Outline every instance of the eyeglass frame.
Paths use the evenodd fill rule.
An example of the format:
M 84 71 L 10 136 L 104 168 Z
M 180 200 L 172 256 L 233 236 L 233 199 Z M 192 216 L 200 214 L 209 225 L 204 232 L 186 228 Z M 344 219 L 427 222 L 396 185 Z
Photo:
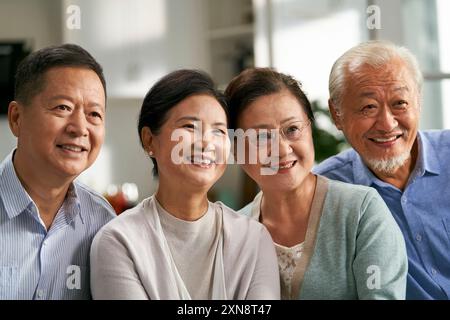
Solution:
M 283 137 L 286 141 L 295 142 L 299 140 L 303 136 L 304 130 L 312 124 L 312 120 L 310 119 L 305 120 L 307 121 L 299 120 L 291 122 L 287 125 L 279 128 L 277 129 L 261 128 L 255 129 L 257 128 L 253 128 L 253 130 L 265 130 L 265 132 L 272 132 L 272 130 L 276 130 L 278 131 L 278 135 Z M 294 138 L 289 138 L 285 132 L 286 131 L 296 123 L 303 123 L 303 125 L 298 128 L 300 132 L 298 137 L 293 139 Z M 257 147 L 262 147 L 260 140 L 259 134 L 257 131 L 257 135 L 256 139 L 248 139 L 249 143 Z M 266 146 L 271 144 L 272 141 L 277 141 L 272 137 L 269 138 L 271 139 L 266 139 L 266 143 L 263 145 Z M 269 141 L 271 142 L 267 143 Z

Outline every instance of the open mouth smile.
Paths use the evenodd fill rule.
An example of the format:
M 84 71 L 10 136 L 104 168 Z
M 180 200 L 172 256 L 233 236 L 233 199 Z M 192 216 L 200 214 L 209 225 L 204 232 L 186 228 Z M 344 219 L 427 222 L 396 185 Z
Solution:
M 400 135 L 395 135 L 387 137 L 383 137 L 369 138 L 368 139 L 373 142 L 377 145 L 381 146 L 386 147 L 393 145 L 399 139 L 403 137 L 403 134 L 398 134 Z
M 63 150 L 71 152 L 75 152 L 78 153 L 88 151 L 86 150 L 88 149 L 83 146 L 76 145 L 70 144 L 58 144 L 57 147 Z

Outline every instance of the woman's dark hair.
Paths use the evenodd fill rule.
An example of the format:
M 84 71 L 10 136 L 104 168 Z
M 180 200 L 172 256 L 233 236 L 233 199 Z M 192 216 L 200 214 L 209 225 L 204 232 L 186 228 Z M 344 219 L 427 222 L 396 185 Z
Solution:
M 141 145 L 144 147 L 141 137 L 141 132 L 144 127 L 148 127 L 153 134 L 159 134 L 161 128 L 166 121 L 170 110 L 183 100 L 192 95 L 206 94 L 216 99 L 222 107 L 225 112 L 228 122 L 229 116 L 227 102 L 222 92 L 216 89 L 213 81 L 209 75 L 202 71 L 198 70 L 181 69 L 170 73 L 159 80 L 148 92 L 145 97 L 140 111 L 138 125 L 138 133 L 141 140 Z M 152 161 L 154 165 L 153 173 L 157 177 L 158 169 L 156 160 L 152 157 Z
M 89 69 L 95 72 L 99 78 L 103 86 L 106 97 L 106 84 L 102 68 L 98 62 L 94 59 L 92 55 L 80 46 L 73 44 L 62 44 L 64 45 L 51 46 L 41 49 L 28 55 L 19 65 L 15 77 L 15 100 L 26 104 L 37 94 L 41 91 L 45 84 L 43 77 L 48 70 L 55 67 L 77 67 Z
M 314 122 L 314 117 L 310 102 L 301 88 L 301 83 L 291 76 L 278 72 L 270 68 L 250 68 L 243 71 L 230 82 L 225 91 L 225 95 L 229 104 L 230 112 L 230 128 L 237 129 L 238 118 L 248 105 L 261 97 L 279 92 L 283 90 L 288 90 L 298 101 L 309 119 Z

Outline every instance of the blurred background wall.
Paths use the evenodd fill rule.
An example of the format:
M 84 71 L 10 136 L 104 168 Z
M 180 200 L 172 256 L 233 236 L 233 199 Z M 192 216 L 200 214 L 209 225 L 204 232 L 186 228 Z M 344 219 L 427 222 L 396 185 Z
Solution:
M 133 183 L 138 189 L 137 200 L 143 199 L 156 190 L 157 182 L 151 178 L 151 162 L 140 148 L 136 127 L 138 114 L 144 95 L 157 79 L 171 71 L 180 68 L 198 68 L 209 72 L 221 88 L 225 87 L 231 78 L 248 66 L 271 66 L 299 78 L 310 99 L 315 102 L 318 120 L 317 127 L 340 141 L 342 138 L 330 122 L 326 109 L 328 77 L 332 64 L 343 52 L 359 42 L 371 39 L 387 39 L 408 47 L 418 56 L 425 78 L 421 129 L 450 128 L 450 22 L 446 17 L 450 12 L 450 1 L 444 0 L 190 0 L 0 0 L 0 61 L 7 43 L 22 43 L 25 49 L 32 51 L 49 45 L 70 42 L 80 44 L 93 54 L 104 67 L 108 90 L 107 113 L 107 133 L 104 147 L 96 163 L 79 178 L 103 194 L 126 183 Z M 236 165 L 230 165 L 226 173 L 211 192 L 211 197 L 222 201 L 234 208 L 239 208 L 251 198 L 257 189 Z M 0 158 L 5 157 L 14 147 L 16 142 L 9 129 L 4 113 L 0 118 Z M 340 148 L 319 144 L 323 150 L 317 154 L 336 153 Z M 0 110 L 7 111 L 7 103 L 3 102 Z

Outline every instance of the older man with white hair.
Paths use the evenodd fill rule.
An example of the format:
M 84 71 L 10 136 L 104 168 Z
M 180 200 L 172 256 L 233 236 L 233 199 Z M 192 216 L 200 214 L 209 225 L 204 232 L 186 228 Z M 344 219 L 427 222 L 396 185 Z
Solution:
M 407 248 L 409 266 L 406 299 L 449 299 L 450 292 L 450 131 L 418 131 L 421 108 L 421 92 L 423 79 L 416 59 L 406 48 L 382 41 L 370 41 L 358 45 L 345 52 L 335 63 L 332 68 L 329 81 L 329 108 L 337 129 L 342 131 L 352 148 L 326 160 L 316 167 L 314 171 L 330 178 L 352 183 L 374 187 L 383 198 L 403 233 Z

